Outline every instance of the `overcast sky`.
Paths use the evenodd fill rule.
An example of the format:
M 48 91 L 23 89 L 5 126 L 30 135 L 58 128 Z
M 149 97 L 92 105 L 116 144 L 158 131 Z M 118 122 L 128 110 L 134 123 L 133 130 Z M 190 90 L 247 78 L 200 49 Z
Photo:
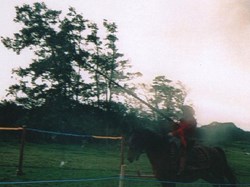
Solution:
M 207 124 L 214 121 L 225 122 L 233 122 L 239 127 L 245 130 L 250 130 L 250 53 L 250 1 L 244 0 L 142 0 L 44 0 L 49 8 L 66 11 L 70 6 L 75 7 L 78 13 L 82 13 L 85 18 L 97 23 L 101 24 L 103 19 L 115 22 L 118 26 L 119 50 L 130 60 L 134 70 L 143 73 L 145 81 L 149 81 L 157 75 L 164 75 L 170 79 L 183 82 L 189 90 L 188 100 L 192 102 L 196 111 L 196 118 L 200 124 Z M 27 65 L 31 60 L 32 56 L 26 51 L 22 54 L 18 56 L 6 49 L 0 44 L 1 73 L 0 74 L 0 95 L 1 99 L 5 96 L 5 91 L 12 82 L 11 78 L 11 69 L 15 67 Z M 37 1 L 29 0 L 1 0 L 0 15 L 0 36 L 12 36 L 13 33 L 18 31 L 19 26 L 13 22 L 15 11 L 14 6 L 26 3 L 30 4 Z

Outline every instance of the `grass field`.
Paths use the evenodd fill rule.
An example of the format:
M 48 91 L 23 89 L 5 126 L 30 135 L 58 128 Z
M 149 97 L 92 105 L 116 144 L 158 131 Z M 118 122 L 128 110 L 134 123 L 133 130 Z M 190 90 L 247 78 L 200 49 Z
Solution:
M 118 177 L 120 170 L 120 146 L 119 142 L 110 144 L 92 144 L 78 145 L 46 144 L 36 144 L 26 143 L 25 148 L 23 172 L 26 174 L 22 176 L 16 176 L 16 171 L 18 163 L 19 149 L 19 144 L 14 142 L 0 142 L 0 182 L 31 181 L 50 181 L 49 183 L 27 184 L 20 185 L 16 184 L 8 184 L 0 185 L 6 187 L 22 186 L 35 187 L 46 186 L 50 187 L 58 186 L 67 187 L 65 186 L 76 187 L 80 186 L 91 187 L 117 187 L 119 182 Z M 229 161 L 241 183 L 250 183 L 250 143 L 242 142 L 237 142 L 224 147 Z M 144 154 L 138 162 L 131 164 L 126 163 L 126 174 L 134 175 L 138 169 L 145 174 L 151 174 L 151 168 L 145 155 Z M 137 187 L 138 186 L 149 187 L 160 186 L 159 184 L 148 179 L 148 181 L 125 181 L 125 186 Z M 71 181 L 80 179 L 99 179 L 101 180 L 81 181 Z M 61 181 L 50 183 L 52 181 L 49 180 L 72 180 L 63 182 Z M 198 186 L 194 184 L 192 185 L 184 185 L 187 186 Z M 201 185 L 204 186 L 211 186 L 209 185 Z

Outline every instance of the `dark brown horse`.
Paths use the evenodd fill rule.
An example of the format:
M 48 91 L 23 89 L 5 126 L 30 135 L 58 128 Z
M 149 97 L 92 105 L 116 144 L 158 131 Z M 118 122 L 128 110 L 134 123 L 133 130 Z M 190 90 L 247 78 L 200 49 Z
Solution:
M 188 151 L 186 168 L 181 175 L 177 175 L 179 159 L 178 161 L 178 152 L 176 146 L 173 142 L 170 137 L 166 136 L 162 136 L 155 132 L 151 130 L 147 129 L 141 129 L 133 132 L 129 139 L 129 148 L 127 157 L 130 162 L 137 160 L 142 153 L 146 153 L 150 161 L 155 176 L 160 182 L 161 180 L 162 187 L 174 187 L 176 182 L 192 182 L 197 180 L 202 179 L 212 184 L 216 187 L 224 186 L 222 184 L 233 184 L 228 186 L 235 187 L 237 182 L 236 178 L 229 166 L 224 152 L 221 148 L 215 147 L 208 147 L 195 145 Z

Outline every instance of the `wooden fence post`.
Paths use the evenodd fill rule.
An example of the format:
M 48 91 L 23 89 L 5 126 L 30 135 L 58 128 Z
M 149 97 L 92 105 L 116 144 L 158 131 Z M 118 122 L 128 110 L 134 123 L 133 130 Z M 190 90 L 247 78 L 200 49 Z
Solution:
M 125 140 L 123 136 L 122 135 L 121 142 L 121 159 L 120 163 L 121 161 L 120 165 L 124 165 L 125 155 L 124 157 L 125 147 Z
M 122 137 L 121 142 L 121 156 L 120 171 L 119 186 L 120 187 L 124 187 L 124 183 L 125 171 L 125 166 L 124 162 L 125 158 L 124 154 L 125 150 L 125 142 L 124 137 Z
M 19 176 L 22 175 L 24 175 L 23 170 L 23 166 L 24 150 L 25 139 L 26 133 L 26 126 L 23 126 L 22 129 L 21 142 L 20 147 L 19 158 L 19 162 L 17 172 L 16 174 Z

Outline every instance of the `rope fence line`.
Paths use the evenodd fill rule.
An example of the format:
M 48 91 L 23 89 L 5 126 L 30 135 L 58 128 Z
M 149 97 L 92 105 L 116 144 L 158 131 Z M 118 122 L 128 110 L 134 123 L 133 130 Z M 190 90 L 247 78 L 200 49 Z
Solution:
M 30 131 L 37 132 L 51 134 L 57 135 L 70 136 L 76 137 L 89 138 L 104 139 L 120 140 L 123 138 L 120 136 L 103 136 L 87 135 L 82 135 L 78 134 L 66 133 L 61 132 L 49 131 L 37 129 L 29 128 L 26 129 Z
M 120 136 L 105 136 L 89 135 L 83 135 L 77 134 L 67 133 L 52 131 L 43 130 L 31 128 L 26 128 L 26 130 L 33 131 L 33 132 L 37 132 L 49 134 L 59 135 L 70 136 L 77 137 L 88 138 L 105 139 L 117 140 L 121 140 L 123 138 Z M 0 127 L 0 130 L 13 131 L 11 130 L 16 131 L 22 130 L 25 128 L 21 127 Z
M 82 182 L 98 181 L 102 181 L 118 179 L 118 177 L 104 177 L 102 178 L 94 178 L 78 179 L 73 179 L 57 180 L 48 180 L 32 181 L 18 181 L 14 182 L 16 181 L 10 182 L 0 182 L 0 185 L 11 185 L 28 184 L 33 184 L 50 183 L 65 183 Z
M 75 179 L 71 179 L 53 180 L 47 180 L 29 181 L 20 181 L 0 182 L 0 185 L 13 185 L 32 184 L 37 184 L 48 183 L 46 184 L 53 183 L 66 183 L 85 182 L 106 181 L 111 180 L 118 180 L 122 179 L 118 176 L 109 176 L 111 177 L 92 178 Z M 124 177 L 123 180 L 126 181 L 140 182 L 151 183 L 166 183 L 170 184 L 189 185 L 207 185 L 209 184 L 205 182 L 198 182 L 194 183 L 188 182 L 184 182 L 166 181 L 162 181 L 149 179 L 145 180 L 145 179 L 132 178 L 128 177 Z M 211 184 L 208 185 L 211 185 L 231 186 L 233 185 L 231 184 L 226 184 L 215 183 Z M 240 183 L 236 185 L 239 186 L 250 186 L 250 183 Z
M 26 128 L 26 130 L 33 131 L 33 132 L 37 132 L 49 134 L 59 135 L 68 136 L 78 137 L 87 138 L 106 139 L 116 140 L 120 140 L 123 138 L 120 136 L 105 136 L 89 135 L 83 135 L 77 134 L 67 133 L 52 131 L 43 130 L 31 128 Z M 0 130 L 13 131 L 17 131 L 22 130 L 25 128 L 21 127 L 0 127 Z
M 228 184 L 230 183 L 226 184 L 215 183 L 199 182 L 186 182 L 170 181 L 161 181 L 154 179 L 146 179 L 148 180 L 136 178 L 130 177 L 125 177 L 124 180 L 127 181 L 143 182 L 158 183 L 174 184 L 187 185 L 214 185 L 229 186 L 236 185 L 234 184 Z M 250 183 L 237 183 L 236 186 L 250 186 Z

